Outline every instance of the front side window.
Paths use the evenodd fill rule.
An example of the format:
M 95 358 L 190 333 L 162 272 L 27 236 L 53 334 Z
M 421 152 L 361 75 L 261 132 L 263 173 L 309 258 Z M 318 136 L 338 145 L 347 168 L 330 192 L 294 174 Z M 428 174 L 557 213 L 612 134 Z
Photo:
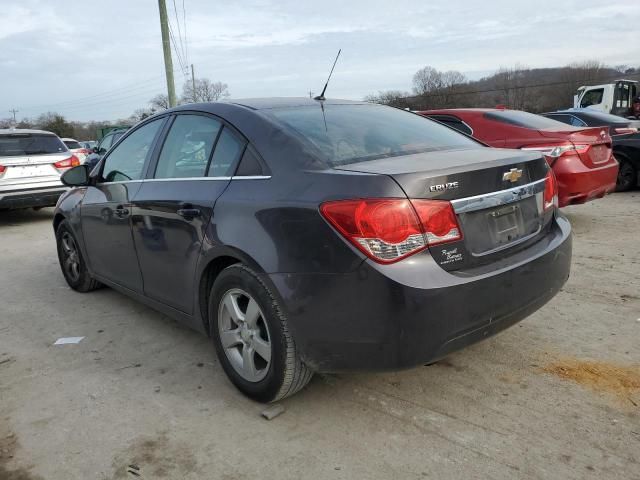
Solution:
M 179 115 L 175 120 L 166 138 L 156 169 L 154 178 L 177 178 L 200 177 L 204 176 L 214 144 L 221 126 L 220 122 L 212 118 L 199 115 Z
M 218 177 L 231 176 L 237 162 L 244 150 L 246 143 L 237 136 L 226 126 L 221 133 L 215 148 L 208 174 L 209 177 Z
M 126 138 L 114 149 L 110 153 L 105 159 L 102 176 L 105 182 L 126 181 L 141 179 L 145 162 L 150 154 L 152 145 L 157 134 L 165 119 L 157 119 L 142 126 L 133 132 Z
M 464 148 L 479 148 L 480 144 L 444 126 L 416 114 L 385 106 L 366 104 L 344 105 L 318 105 L 313 106 L 282 108 L 273 109 L 269 112 L 279 121 L 315 146 L 321 157 L 333 166 L 342 165 L 381 158 L 398 156 L 437 150 L 446 150 Z
M 587 91 L 584 95 L 581 101 L 580 107 L 584 108 L 590 106 L 594 105 L 598 105 L 602 103 L 604 92 L 604 88 L 596 89 Z

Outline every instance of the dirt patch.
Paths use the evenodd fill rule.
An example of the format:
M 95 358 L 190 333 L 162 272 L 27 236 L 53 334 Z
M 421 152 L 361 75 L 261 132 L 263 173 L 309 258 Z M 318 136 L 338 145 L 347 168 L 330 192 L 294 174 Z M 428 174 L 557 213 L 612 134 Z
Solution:
M 197 471 L 196 459 L 186 445 L 180 445 L 170 442 L 166 434 L 162 433 L 156 438 L 145 437 L 137 440 L 126 450 L 126 454 L 117 456 L 114 460 L 115 475 L 113 479 L 154 478 L 182 478 L 186 475 Z
M 575 359 L 562 359 L 549 364 L 543 367 L 543 371 L 590 388 L 597 391 L 612 394 L 625 402 L 629 402 L 637 407 L 639 402 L 632 397 L 640 391 L 640 366 L 623 366 L 604 362 L 586 361 Z
M 19 448 L 19 443 L 16 435 L 4 426 L 0 425 L 0 480 L 42 480 L 41 477 L 33 475 L 30 471 L 32 467 L 23 467 L 11 468 L 10 465 L 13 461 L 16 452 Z

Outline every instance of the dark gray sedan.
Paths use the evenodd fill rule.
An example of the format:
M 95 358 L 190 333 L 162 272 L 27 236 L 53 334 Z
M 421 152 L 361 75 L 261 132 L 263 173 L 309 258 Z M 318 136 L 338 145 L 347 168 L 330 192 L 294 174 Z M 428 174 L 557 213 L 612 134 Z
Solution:
M 224 371 L 242 392 L 260 401 L 275 401 L 302 389 L 315 372 L 398 369 L 434 362 L 455 350 L 488 337 L 525 318 L 552 298 L 568 278 L 571 258 L 571 226 L 558 210 L 555 178 L 540 153 L 488 148 L 442 125 L 412 113 L 388 107 L 357 102 L 301 99 L 255 99 L 235 102 L 185 105 L 151 117 L 129 130 L 91 172 L 83 165 L 67 172 L 62 180 L 74 188 L 59 200 L 54 219 L 60 265 L 70 287 L 83 293 L 106 284 L 211 336 Z

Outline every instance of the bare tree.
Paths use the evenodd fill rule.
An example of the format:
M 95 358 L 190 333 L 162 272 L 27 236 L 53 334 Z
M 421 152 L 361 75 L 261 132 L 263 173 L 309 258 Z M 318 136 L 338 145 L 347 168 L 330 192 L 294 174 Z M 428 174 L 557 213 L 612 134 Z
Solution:
M 430 66 L 426 66 L 414 73 L 413 80 L 413 90 L 416 95 L 423 95 L 439 89 L 443 87 L 442 73 Z
M 152 98 L 149 102 L 150 106 L 153 111 L 165 110 L 169 108 L 169 102 L 167 94 L 158 94 Z
M 512 109 L 524 110 L 527 97 L 527 68 L 518 64 L 513 67 L 501 67 L 495 75 L 495 79 L 497 88 L 502 91 L 502 103 Z
M 406 99 L 410 96 L 409 92 L 406 92 L 398 90 L 391 90 L 387 91 L 379 91 L 377 95 L 375 94 L 369 95 L 364 98 L 364 101 L 372 103 L 376 103 L 386 105 L 402 108 L 406 108 L 408 105 Z
M 205 78 L 200 79 L 195 79 L 195 92 L 191 82 L 185 82 L 183 86 L 182 103 L 212 102 L 220 100 L 229 96 L 228 85 L 221 82 L 213 82 Z
M 0 128 L 4 129 L 12 127 L 14 122 L 13 123 L 13 118 L 3 118 L 5 119 L 0 119 Z

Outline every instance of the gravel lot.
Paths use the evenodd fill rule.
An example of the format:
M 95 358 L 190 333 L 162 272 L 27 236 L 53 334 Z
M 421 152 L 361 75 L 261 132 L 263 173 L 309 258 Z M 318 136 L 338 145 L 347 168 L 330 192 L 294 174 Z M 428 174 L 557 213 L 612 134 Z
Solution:
M 574 226 L 574 256 L 572 276 L 562 292 L 542 310 L 498 336 L 453 355 L 436 365 L 395 373 L 315 377 L 306 390 L 283 402 L 286 412 L 270 422 L 260 417 L 262 406 L 244 398 L 227 381 L 206 338 L 107 288 L 85 295 L 70 291 L 59 272 L 51 226 L 52 210 L 0 213 L 0 309 L 0 480 L 70 479 L 325 479 L 389 479 L 640 478 L 640 192 L 636 191 L 565 209 Z M 52 346 L 57 337 L 86 336 L 79 345 Z

